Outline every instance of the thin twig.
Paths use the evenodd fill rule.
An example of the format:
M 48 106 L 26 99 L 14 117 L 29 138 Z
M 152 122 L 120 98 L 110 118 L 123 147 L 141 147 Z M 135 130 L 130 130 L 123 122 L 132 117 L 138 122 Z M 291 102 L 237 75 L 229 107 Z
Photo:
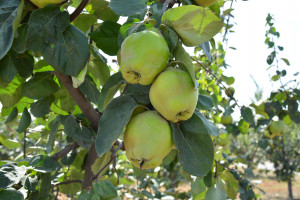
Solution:
M 70 151 L 75 149 L 79 147 L 80 146 L 76 143 L 68 145 L 64 148 L 64 149 L 56 153 L 52 156 L 53 159 L 58 160 L 63 157 L 67 155 Z
M 60 182 L 52 185 L 52 187 L 56 187 L 56 186 L 68 184 L 77 183 L 81 183 L 84 181 L 80 180 L 69 180 L 71 181 Z
M 211 72 L 211 70 L 202 65 L 199 61 L 192 57 L 191 58 L 191 59 L 197 62 L 202 68 L 216 79 L 218 83 L 222 85 L 222 86 L 228 94 L 235 102 L 236 104 L 239 108 L 240 109 L 241 109 L 241 105 L 240 107 L 237 101 L 232 95 L 231 93 L 227 88 L 215 74 Z
M 82 0 L 80 4 L 76 9 L 70 16 L 70 22 L 71 22 L 77 18 L 77 17 L 83 10 L 89 1 L 90 0 Z
M 229 20 L 230 22 L 231 15 L 229 14 L 227 19 L 226 28 L 223 38 L 223 43 L 225 40 L 226 36 L 228 32 Z M 230 9 L 232 9 L 233 3 L 234 0 L 231 1 Z

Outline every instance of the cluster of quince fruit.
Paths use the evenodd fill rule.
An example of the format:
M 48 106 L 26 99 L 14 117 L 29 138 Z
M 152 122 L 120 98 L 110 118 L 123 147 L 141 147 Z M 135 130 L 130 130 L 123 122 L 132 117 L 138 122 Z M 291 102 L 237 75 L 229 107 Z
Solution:
M 131 84 L 151 85 L 149 95 L 151 103 L 155 110 L 149 110 L 138 114 L 130 120 L 125 130 L 124 138 L 124 142 L 127 158 L 137 167 L 143 169 L 148 169 L 157 167 L 162 161 L 165 156 L 171 151 L 174 146 L 172 135 L 172 130 L 169 122 L 176 123 L 190 118 L 195 110 L 198 98 L 198 91 L 195 89 L 193 81 L 188 73 L 178 68 L 170 67 L 166 67 L 170 56 L 168 44 L 158 30 L 154 29 L 134 33 L 129 36 L 123 41 L 120 51 L 120 70 L 124 79 Z

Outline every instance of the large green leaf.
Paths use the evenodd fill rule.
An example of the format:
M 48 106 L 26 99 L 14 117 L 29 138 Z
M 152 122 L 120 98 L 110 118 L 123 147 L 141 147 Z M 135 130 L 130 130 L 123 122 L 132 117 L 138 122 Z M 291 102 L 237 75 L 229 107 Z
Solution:
M 52 95 L 43 99 L 39 100 L 32 104 L 30 110 L 33 115 L 34 116 L 38 118 L 44 116 L 50 112 L 50 107 L 52 103 L 54 100 L 54 96 Z
M 225 185 L 222 180 L 218 180 L 216 184 L 212 187 L 208 189 L 205 196 L 205 200 L 225 200 L 227 199 L 227 195 Z
M 209 134 L 209 135 L 218 136 L 220 135 L 220 132 L 218 128 L 211 123 L 213 122 L 211 122 L 200 112 L 196 110 L 194 111 L 195 115 L 199 118 L 192 118 L 196 121 L 193 123 L 197 124 L 197 127 L 203 131 Z
M 98 109 L 101 113 L 102 112 L 111 100 L 117 91 L 124 81 L 124 80 L 121 73 L 119 72 L 117 72 L 110 77 L 104 85 L 101 91 L 99 100 L 98 105 Z
M 179 161 L 185 171 L 192 175 L 199 176 L 204 176 L 211 170 L 214 158 L 214 147 L 212 141 L 210 137 L 207 133 L 202 131 L 197 124 L 198 118 L 195 113 L 189 120 L 183 122 L 179 127 L 175 124 L 171 124 L 173 131 L 173 137 L 174 143 L 178 151 Z
M 18 32 L 17 36 L 15 36 L 12 47 L 12 49 L 16 52 L 20 54 L 24 53 L 27 49 L 26 47 L 26 43 L 23 41 L 26 41 L 27 32 L 28 28 L 28 24 L 23 24 L 18 28 Z
M 118 36 L 121 25 L 115 22 L 109 21 L 104 21 L 98 29 L 90 34 L 91 39 L 95 41 L 98 48 L 99 48 L 105 53 L 112 56 L 115 55 L 117 55 L 117 53 L 119 49 L 118 40 Z
M 26 129 L 30 126 L 31 122 L 31 116 L 27 109 L 28 108 L 24 108 L 21 119 L 20 118 L 20 122 L 19 125 L 17 129 L 18 132 L 22 132 L 26 131 Z
M 75 116 L 69 115 L 66 120 L 64 126 L 65 129 L 64 130 L 67 135 L 72 138 L 81 146 L 87 149 L 90 147 L 93 142 L 93 135 L 92 131 L 88 128 L 84 126 L 80 126 L 74 117 Z
M 212 98 L 210 96 L 204 95 L 199 94 L 198 98 L 197 107 L 196 105 L 197 109 L 205 110 L 208 110 L 212 108 L 214 105 Z
M 129 96 L 121 96 L 111 101 L 104 111 L 100 119 L 98 131 L 96 139 L 96 150 L 98 155 L 100 156 L 110 150 L 113 143 L 122 133 L 125 127 L 129 121 L 134 109 L 138 106 L 133 98 Z
M 26 78 L 28 77 L 32 74 L 34 66 L 34 59 L 32 55 L 31 55 L 27 52 L 20 54 L 17 53 L 13 51 L 10 51 L 10 59 L 11 59 L 14 66 L 17 70 L 20 76 L 24 78 Z
M 120 17 L 116 14 L 108 7 L 109 3 L 108 1 L 104 0 L 91 0 L 87 6 L 86 7 L 87 11 L 92 14 L 93 14 L 99 18 L 100 19 L 104 21 L 110 20 L 111 21 L 117 22 L 119 18 Z
M 1 166 L 0 171 L 0 189 L 4 189 L 10 187 L 15 184 L 19 183 L 21 179 L 25 175 L 26 171 L 26 167 L 24 166 L 19 167 L 14 164 L 5 164 Z M 1 198 L 1 194 L 0 196 Z
M 5 190 L 1 190 L 0 193 L 0 199 L 11 200 L 23 200 L 25 199 L 22 193 L 19 191 L 12 189 L 9 189 Z
M 45 173 L 47 174 L 42 174 L 40 190 L 39 191 L 39 197 L 38 199 L 44 200 L 48 199 L 49 195 L 50 192 L 52 188 L 51 183 L 51 174 L 49 173 Z
M 47 72 L 37 72 L 39 73 L 35 73 L 33 77 L 23 85 L 22 90 L 22 94 L 27 97 L 33 99 L 42 99 L 47 97 L 51 95 L 56 92 L 59 88 L 57 84 L 53 79 L 54 79 L 54 75 Z
M 15 67 L 13 63 L 10 55 L 8 53 L 7 55 L 3 57 L 0 61 L 0 80 L 6 82 L 6 83 L 10 83 L 13 80 L 17 73 L 17 69 Z
M 91 77 L 87 76 L 84 82 L 79 88 L 83 94 L 85 94 L 88 99 L 95 104 L 98 104 L 98 101 L 100 96 L 100 92 L 97 88 L 97 87 L 93 81 Z
M 59 71 L 66 74 L 73 76 L 77 76 L 85 66 L 88 60 L 89 56 L 89 50 L 88 39 L 83 32 L 74 26 L 70 25 L 59 36 L 53 47 L 49 45 L 41 52 L 45 60 L 53 67 Z
M 150 87 L 151 87 L 150 85 L 146 85 L 134 84 L 130 84 L 127 89 L 124 95 L 129 95 L 133 97 L 139 104 L 147 105 L 150 104 L 150 100 L 149 95 Z
M 18 22 L 18 13 L 22 12 L 22 8 L 24 4 L 24 2 L 20 0 L 1 0 L 0 3 L 0 31 L 1 35 L 0 40 L 0 60 L 4 57 L 9 50 L 12 44 L 14 36 L 14 32 L 16 28 L 14 24 L 14 23 L 17 19 Z M 20 6 L 21 10 L 19 8 Z
M 58 6 L 54 5 L 51 5 L 44 8 L 35 10 L 30 16 L 29 23 L 28 32 L 26 40 L 26 44 L 28 48 L 32 51 L 42 51 L 46 46 L 54 44 L 57 40 L 61 34 L 70 24 L 69 19 L 69 14 L 66 12 L 61 12 Z
M 145 14 L 146 10 L 146 4 L 145 0 L 111 0 L 109 4 L 109 8 L 110 7 L 112 11 L 121 16 L 128 16 L 141 15 Z
M 93 187 L 96 192 L 100 195 L 101 199 L 111 199 L 119 196 L 116 189 L 113 184 L 109 181 L 100 181 L 98 182 L 93 183 Z
M 94 15 L 85 13 L 81 13 L 73 22 L 74 25 L 82 31 L 85 32 L 85 33 L 89 31 L 92 25 L 94 25 L 97 21 L 97 17 Z
M 18 111 L 17 107 L 14 107 L 5 121 L 5 123 L 8 123 L 12 121 L 17 118 L 18 112 Z
M 51 157 L 46 156 L 48 155 L 35 155 L 37 156 L 33 156 L 29 161 L 28 166 L 32 166 L 34 169 L 35 170 L 39 172 L 46 173 L 54 171 L 61 166 L 60 165 L 56 160 L 55 160 Z
M 227 194 L 230 199 L 236 199 L 237 194 L 239 190 L 239 181 L 235 179 L 235 178 L 231 172 L 227 170 L 226 169 L 220 177 L 224 180 L 226 184 L 226 188 Z
M 18 148 L 22 146 L 22 145 L 19 141 L 11 139 L 3 139 L 0 135 L 0 143 L 5 147 L 9 149 L 14 148 Z
M 59 90 L 54 94 L 55 98 L 55 102 L 57 102 L 57 104 L 60 108 L 62 110 L 70 113 L 73 112 L 76 104 L 73 98 L 67 90 L 63 84 L 61 84 Z M 51 107 L 52 110 L 55 107 Z
M 175 58 L 177 62 L 178 60 L 178 65 L 184 70 L 189 73 L 190 76 L 194 84 L 196 90 L 198 87 L 198 83 L 195 79 L 195 75 L 194 66 L 191 60 L 190 56 L 185 50 L 182 46 L 183 45 L 178 44 L 176 49 L 175 50 Z
M 162 23 L 168 26 L 173 28 L 178 34 L 181 38 L 183 42 L 186 46 L 196 46 L 201 44 L 209 40 L 219 32 L 223 26 L 223 22 L 209 10 L 199 6 L 191 5 L 187 5 L 174 8 L 170 9 L 165 12 L 162 18 Z
M 251 124 L 255 123 L 254 122 L 254 117 L 251 109 L 248 107 L 243 106 L 241 109 L 241 114 L 244 120 Z
M 84 67 L 87 61 L 89 56 L 89 52 L 88 39 L 83 32 L 74 26 L 69 24 L 69 16 L 67 12 L 61 12 L 58 6 L 52 5 L 39 9 L 33 12 L 30 17 L 29 22 L 28 35 L 27 33 L 26 43 L 28 48 L 33 51 L 41 51 L 44 58 L 50 65 L 59 71 L 66 74 L 73 76 L 77 76 Z

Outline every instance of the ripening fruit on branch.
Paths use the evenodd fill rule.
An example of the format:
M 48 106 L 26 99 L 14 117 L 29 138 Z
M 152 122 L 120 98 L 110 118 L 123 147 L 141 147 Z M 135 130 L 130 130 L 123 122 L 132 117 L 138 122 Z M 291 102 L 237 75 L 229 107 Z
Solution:
M 49 4 L 59 4 L 63 2 L 65 0 L 31 0 L 31 2 L 40 8 L 42 8 Z
M 269 127 L 269 131 L 274 135 L 281 136 L 283 135 L 286 129 L 286 124 L 281 120 L 277 121 L 272 121 Z
M 225 125 L 229 125 L 232 124 L 233 120 L 232 116 L 230 115 L 226 115 L 228 116 L 222 116 L 221 119 L 221 124 Z
M 124 138 L 124 142 L 126 153 L 127 158 L 137 167 L 141 169 L 150 169 L 159 166 L 163 159 L 171 150 L 174 146 L 172 136 L 172 131 L 170 126 L 168 122 L 155 111 L 146 111 L 135 116 L 129 123 L 126 128 Z
M 125 39 L 121 46 L 121 51 L 120 56 L 121 58 L 120 69 L 124 79 L 128 82 L 134 84 L 148 85 L 151 84 L 158 74 L 165 69 L 167 62 L 169 58 L 169 49 L 167 43 L 162 36 L 157 33 L 153 31 L 145 30 L 145 31 L 134 33 Z
M 203 7 L 207 7 L 215 3 L 217 1 L 215 0 L 195 0 L 195 1 L 198 5 Z
M 151 103 L 156 110 L 165 118 L 170 121 L 174 123 L 185 120 L 189 119 L 193 114 L 196 107 L 197 102 L 198 98 L 198 91 L 194 87 L 193 81 L 188 73 L 179 69 L 173 68 L 169 68 L 161 73 L 156 79 L 153 83 L 150 89 L 149 95 Z

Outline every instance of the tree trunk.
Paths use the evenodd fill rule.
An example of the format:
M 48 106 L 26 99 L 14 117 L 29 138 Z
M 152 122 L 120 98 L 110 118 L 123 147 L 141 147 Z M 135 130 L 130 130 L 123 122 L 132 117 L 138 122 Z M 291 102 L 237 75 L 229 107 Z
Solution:
M 290 177 L 288 181 L 288 186 L 289 198 L 292 199 L 293 199 L 292 185 L 292 180 Z

